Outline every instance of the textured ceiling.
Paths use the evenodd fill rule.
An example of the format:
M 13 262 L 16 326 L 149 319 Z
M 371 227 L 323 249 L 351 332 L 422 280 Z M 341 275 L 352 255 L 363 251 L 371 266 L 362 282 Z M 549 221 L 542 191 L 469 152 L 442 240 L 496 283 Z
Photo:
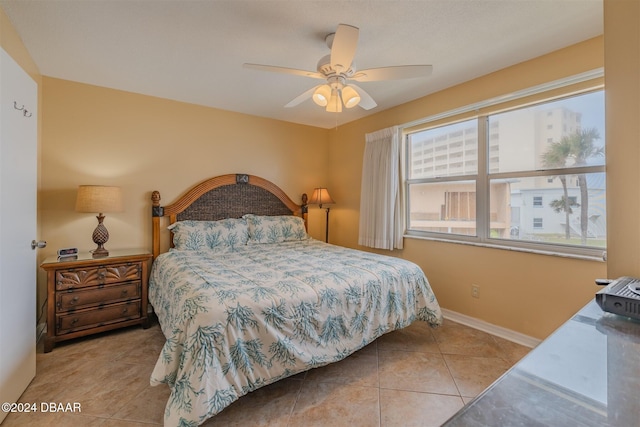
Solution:
M 602 0 L 480 0 L 362 1 L 250 0 L 0 0 L 0 5 L 5 11 L 43 75 L 319 127 L 330 128 L 392 107 L 508 66 L 602 34 L 603 30 Z M 359 83 L 379 103 L 377 108 L 366 111 L 358 107 L 338 113 L 329 113 L 309 100 L 293 108 L 284 108 L 285 104 L 320 81 L 300 76 L 263 72 L 242 68 L 243 63 L 258 63 L 315 71 L 317 61 L 330 51 L 323 40 L 340 22 L 361 28 L 355 59 L 358 69 L 398 65 L 433 64 L 433 75 L 417 79 Z

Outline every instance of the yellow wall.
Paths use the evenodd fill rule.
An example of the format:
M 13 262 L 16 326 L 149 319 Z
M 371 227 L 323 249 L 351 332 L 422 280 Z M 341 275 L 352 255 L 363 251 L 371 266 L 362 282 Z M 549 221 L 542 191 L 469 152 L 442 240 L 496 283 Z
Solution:
M 590 300 L 598 289 L 594 284 L 594 278 L 607 277 L 606 262 L 581 260 L 456 244 L 405 238 L 405 249 L 386 253 L 414 261 L 423 268 L 442 307 L 460 313 L 537 338 L 544 338 Z M 598 37 L 556 52 L 511 67 L 340 127 L 330 132 L 330 190 L 337 203 L 332 209 L 331 224 L 331 243 L 358 248 L 357 239 L 359 216 L 361 165 L 366 133 L 395 125 L 411 122 L 418 119 L 583 72 L 603 67 L 603 37 Z M 471 298 L 471 284 L 480 285 L 480 299 Z
M 171 203 L 191 185 L 214 176 L 237 172 L 258 175 L 279 185 L 294 201 L 299 202 L 302 193 L 311 191 L 317 182 L 326 180 L 327 162 L 327 130 L 288 123 L 47 77 L 43 77 L 42 126 L 43 130 L 40 205 L 42 232 L 51 244 L 48 249 L 53 254 L 58 247 L 73 246 L 88 250 L 93 248 L 91 234 L 97 223 L 94 215 L 74 212 L 76 189 L 81 184 L 118 185 L 123 189 L 125 212 L 106 215 L 105 224 L 111 233 L 107 247 L 151 247 L 150 196 L 152 190 L 160 190 L 163 205 Z M 317 215 L 317 220 L 311 217 L 310 232 L 322 237 L 322 219 Z

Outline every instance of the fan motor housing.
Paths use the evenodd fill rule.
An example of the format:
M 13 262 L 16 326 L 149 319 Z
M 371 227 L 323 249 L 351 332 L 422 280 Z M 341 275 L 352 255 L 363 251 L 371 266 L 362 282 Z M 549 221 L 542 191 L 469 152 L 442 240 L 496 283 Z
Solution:
M 317 65 L 317 71 L 322 74 L 328 77 L 337 73 L 331 66 L 331 54 L 323 56 L 318 62 Z M 352 62 L 351 67 L 347 70 L 339 74 L 343 77 L 347 79 L 355 74 L 355 62 Z

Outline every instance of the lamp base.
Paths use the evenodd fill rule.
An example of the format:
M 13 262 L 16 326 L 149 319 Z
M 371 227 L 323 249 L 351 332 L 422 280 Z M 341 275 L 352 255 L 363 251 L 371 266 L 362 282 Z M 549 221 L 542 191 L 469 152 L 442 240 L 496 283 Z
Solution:
M 109 251 L 102 246 L 103 247 L 99 247 L 91 252 L 93 257 L 94 258 L 108 257 L 109 253 Z
M 104 248 L 104 244 L 109 240 L 109 234 L 107 229 L 103 224 L 104 217 L 101 212 L 96 218 L 98 219 L 98 225 L 94 231 L 92 236 L 93 242 L 97 244 L 97 248 L 93 252 L 93 257 L 96 258 L 101 257 L 105 257 L 109 255 L 109 251 Z

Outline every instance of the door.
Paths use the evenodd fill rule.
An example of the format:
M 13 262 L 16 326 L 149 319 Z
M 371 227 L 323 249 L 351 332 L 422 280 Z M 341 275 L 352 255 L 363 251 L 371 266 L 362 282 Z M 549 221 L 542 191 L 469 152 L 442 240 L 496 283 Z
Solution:
M 37 158 L 37 85 L 4 50 L 0 49 L 0 243 L 0 402 L 16 402 L 35 375 L 36 329 L 37 304 L 36 299 L 36 255 L 30 244 L 36 236 Z M 0 423 L 6 415 L 5 411 L 0 411 Z

